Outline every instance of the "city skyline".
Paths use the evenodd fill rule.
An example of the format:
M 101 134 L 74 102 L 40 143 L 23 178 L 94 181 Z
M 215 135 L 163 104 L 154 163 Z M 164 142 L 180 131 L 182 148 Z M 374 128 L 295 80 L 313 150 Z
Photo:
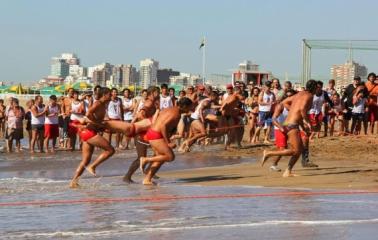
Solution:
M 301 69 L 301 38 L 324 39 L 378 39 L 378 33 L 369 31 L 375 27 L 374 15 L 378 2 L 365 0 L 353 6 L 342 1 L 330 1 L 304 2 L 295 0 L 286 2 L 268 1 L 264 2 L 254 1 L 219 1 L 215 3 L 196 1 L 186 2 L 164 1 L 144 3 L 125 1 L 90 1 L 67 1 L 63 2 L 47 1 L 20 1 L 2 2 L 0 9 L 0 27 L 2 32 L 0 81 L 27 82 L 37 81 L 49 73 L 50 58 L 64 52 L 73 52 L 80 56 L 85 66 L 91 66 L 104 62 L 138 65 L 141 59 L 149 58 L 158 59 L 161 68 L 170 68 L 200 74 L 202 70 L 201 52 L 198 48 L 204 35 L 207 40 L 207 75 L 214 73 L 231 75 L 232 69 L 236 69 L 239 63 L 245 60 L 251 60 L 265 70 L 269 70 L 276 76 L 299 76 Z M 347 58 L 348 51 L 320 51 L 313 54 L 313 75 L 329 76 L 329 68 L 334 64 L 343 64 Z M 377 54 L 373 52 L 355 52 L 354 57 L 356 61 L 366 65 L 370 72 L 377 69 Z M 140 8 L 144 14 L 140 15 Z

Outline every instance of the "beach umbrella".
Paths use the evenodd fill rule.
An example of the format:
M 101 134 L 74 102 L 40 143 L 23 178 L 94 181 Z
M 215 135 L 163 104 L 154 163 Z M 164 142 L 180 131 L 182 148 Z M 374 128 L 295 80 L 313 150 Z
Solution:
M 71 86 L 68 84 L 62 84 L 64 85 L 59 85 L 55 87 L 55 90 L 58 92 L 63 93 L 68 90 Z
M 84 90 L 91 89 L 92 87 L 92 85 L 91 85 L 86 82 L 77 82 L 73 84 L 72 87 L 73 88 L 76 90 Z

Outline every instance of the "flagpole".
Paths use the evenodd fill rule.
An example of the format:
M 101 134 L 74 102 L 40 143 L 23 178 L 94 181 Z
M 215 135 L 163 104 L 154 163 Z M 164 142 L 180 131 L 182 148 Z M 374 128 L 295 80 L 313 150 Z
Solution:
M 206 62 L 205 64 L 206 60 L 205 62 L 206 58 L 205 59 L 206 55 L 206 48 L 207 42 L 206 44 L 206 39 L 204 36 L 203 41 L 204 43 L 202 55 L 202 71 L 203 81 L 203 85 L 205 85 L 205 78 Z

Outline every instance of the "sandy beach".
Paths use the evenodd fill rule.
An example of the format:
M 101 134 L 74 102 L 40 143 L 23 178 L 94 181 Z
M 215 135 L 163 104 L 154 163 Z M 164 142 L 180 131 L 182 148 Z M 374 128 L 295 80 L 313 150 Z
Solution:
M 230 186 L 245 185 L 271 187 L 315 188 L 316 189 L 370 189 L 377 188 L 378 184 L 378 149 L 377 147 L 378 137 L 374 136 L 351 136 L 347 137 L 332 137 L 316 139 L 310 145 L 310 159 L 320 166 L 317 168 L 301 168 L 300 158 L 294 169 L 295 173 L 301 176 L 292 178 L 282 178 L 282 172 L 278 173 L 269 171 L 270 162 L 268 160 L 264 167 L 260 167 L 260 161 L 263 149 L 269 148 L 274 149 L 273 145 L 269 147 L 265 146 L 247 146 L 239 150 L 233 150 L 229 152 L 222 151 L 207 153 L 204 154 L 210 154 L 215 158 L 218 156 L 238 156 L 246 158 L 257 158 L 256 163 L 243 163 L 234 165 L 177 171 L 171 171 L 160 173 L 161 177 L 168 178 L 179 179 L 186 184 L 209 186 Z M 279 164 L 280 169 L 285 169 L 288 162 L 288 158 L 283 158 Z

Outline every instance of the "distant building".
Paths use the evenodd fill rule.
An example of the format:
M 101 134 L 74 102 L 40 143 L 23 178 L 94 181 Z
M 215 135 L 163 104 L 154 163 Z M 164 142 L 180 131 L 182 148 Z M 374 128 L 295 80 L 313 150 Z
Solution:
M 348 60 L 345 64 L 335 65 L 334 65 L 330 68 L 331 74 L 331 79 L 332 77 L 335 81 L 335 87 L 339 89 L 348 85 L 352 82 L 354 77 L 359 76 L 364 79 L 367 75 L 367 69 L 364 65 L 360 65 L 360 64 L 353 61 Z
M 87 68 L 84 67 L 79 65 L 69 65 L 69 75 L 75 78 L 76 79 L 80 77 L 83 77 L 87 75 Z
M 139 79 L 138 73 L 135 67 L 132 66 L 134 65 L 129 64 L 127 65 L 123 65 L 121 68 L 122 76 L 121 81 L 121 85 L 125 87 L 136 84 L 138 79 Z
M 77 56 L 76 54 L 72 53 L 63 53 L 60 58 L 65 60 L 69 65 L 80 65 L 80 60 Z
M 201 76 L 188 73 L 180 73 L 180 75 L 176 76 L 172 76 L 171 75 L 169 84 L 172 85 L 183 85 L 184 87 L 196 85 L 203 82 Z
M 63 59 L 54 57 L 51 61 L 51 73 L 50 75 L 52 76 L 64 78 L 68 76 L 69 74 L 69 64 Z
M 140 62 L 140 74 L 139 72 L 140 77 L 139 86 L 143 88 L 147 88 L 152 85 L 156 85 L 157 83 L 157 71 L 159 67 L 159 62 L 154 60 L 155 59 L 145 59 L 141 61 Z
M 161 84 L 169 84 L 170 82 L 170 77 L 173 76 L 179 76 L 180 74 L 181 73 L 177 71 L 173 71 L 172 69 L 158 69 L 157 72 L 157 83 L 160 87 Z
M 108 81 L 110 82 L 113 71 L 113 65 L 112 65 L 109 63 L 103 63 L 93 67 L 89 67 L 88 69 L 87 76 L 92 79 L 92 83 L 96 85 L 106 86 Z
M 239 66 L 237 70 L 233 71 L 232 76 L 232 84 L 236 81 L 241 81 L 247 84 L 247 83 L 252 82 L 256 85 L 260 85 L 264 84 L 264 82 L 271 79 L 273 74 L 269 71 L 263 71 L 259 70 L 259 65 L 255 64 L 248 60 L 245 61 L 239 64 Z

